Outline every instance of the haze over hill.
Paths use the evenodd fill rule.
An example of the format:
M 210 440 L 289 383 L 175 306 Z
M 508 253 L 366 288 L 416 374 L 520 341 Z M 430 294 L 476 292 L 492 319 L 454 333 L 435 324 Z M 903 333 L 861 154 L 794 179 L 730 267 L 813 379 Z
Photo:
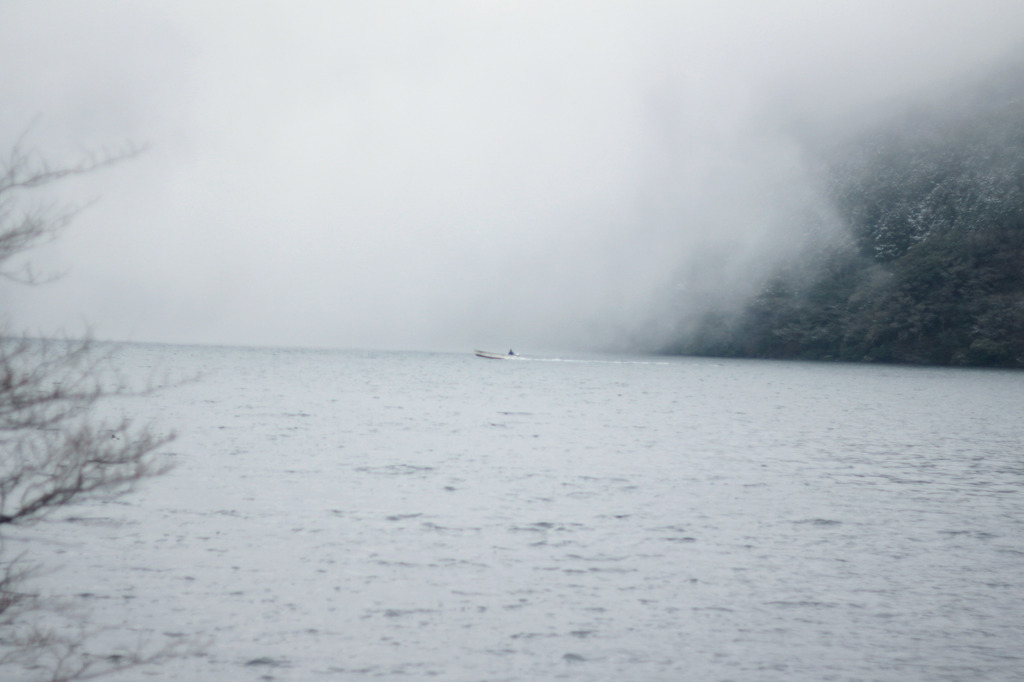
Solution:
M 758 4 L 735 2 L 311 2 L 298 4 L 8 0 L 0 11 L 0 136 L 9 144 L 28 128 L 27 142 L 55 162 L 126 140 L 151 146 L 137 161 L 62 186 L 63 198 L 85 202 L 101 197 L 60 241 L 31 255 L 40 270 L 65 274 L 51 286 L 0 290 L 14 327 L 49 333 L 91 325 L 100 338 L 179 342 L 429 349 L 507 348 L 658 349 L 673 343 L 705 310 L 737 310 L 787 260 L 804 249 L 806 234 L 842 236 L 846 222 L 820 172 L 824 143 L 851 139 L 922 99 L 972 83 L 1014 54 L 1024 33 L 1024 7 L 1018 1 L 821 3 L 795 0 Z
M 837 235 L 826 225 L 824 239 L 812 230 L 801 252 L 778 266 L 753 298 L 739 308 L 718 306 L 686 319 L 672 348 L 676 352 L 760 357 L 1024 367 L 1024 65 L 1024 60 L 999 70 L 983 80 L 926 101 L 863 134 L 823 151 L 822 167 L 830 185 L 827 194 L 842 228 Z

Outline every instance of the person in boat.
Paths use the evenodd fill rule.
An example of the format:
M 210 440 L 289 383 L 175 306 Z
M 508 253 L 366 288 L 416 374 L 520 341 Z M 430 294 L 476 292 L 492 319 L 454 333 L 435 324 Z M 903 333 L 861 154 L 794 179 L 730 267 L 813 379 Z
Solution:
M 508 355 L 513 356 L 515 355 L 514 351 L 511 349 L 510 348 Z

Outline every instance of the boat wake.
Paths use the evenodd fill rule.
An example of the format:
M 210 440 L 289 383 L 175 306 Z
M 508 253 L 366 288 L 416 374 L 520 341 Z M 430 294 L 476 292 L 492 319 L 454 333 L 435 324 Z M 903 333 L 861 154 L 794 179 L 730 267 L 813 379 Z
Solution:
M 476 356 L 484 359 L 513 360 L 543 362 L 556 362 L 590 364 L 611 364 L 634 365 L 667 365 L 671 363 L 664 361 L 623 359 L 591 358 L 574 358 L 552 357 L 524 356 L 512 353 L 505 354 L 479 350 L 474 351 Z

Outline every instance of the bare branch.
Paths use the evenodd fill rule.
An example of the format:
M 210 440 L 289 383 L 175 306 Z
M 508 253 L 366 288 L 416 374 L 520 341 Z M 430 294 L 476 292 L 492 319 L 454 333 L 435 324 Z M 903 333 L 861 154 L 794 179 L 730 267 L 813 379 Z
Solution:
M 92 499 L 124 494 L 146 479 L 168 470 L 156 452 L 174 438 L 174 433 L 158 433 L 150 427 L 136 427 L 128 417 L 112 421 L 97 417 L 99 405 L 108 399 L 146 395 L 152 388 L 134 388 L 109 367 L 109 357 L 99 352 L 89 338 L 54 340 L 5 335 L 0 327 L 0 530 L 37 521 L 55 509 Z M 85 646 L 92 634 L 84 627 L 85 622 L 49 599 L 44 600 L 24 587 L 35 570 L 20 556 L 8 560 L 0 534 L 0 668 L 17 667 L 36 678 L 56 682 L 90 680 L 181 654 L 190 642 L 174 643 L 154 650 L 143 645 L 99 656 L 89 652 Z M 36 153 L 26 150 L 24 134 L 0 163 L 0 277 L 33 285 L 41 281 L 28 265 L 6 267 L 10 260 L 58 236 L 82 208 L 69 204 L 25 203 L 28 193 L 72 176 L 84 175 L 137 156 L 143 150 L 135 147 L 86 155 L 77 163 L 53 167 Z M 67 624 L 82 626 L 75 633 Z
M 54 167 L 37 153 L 26 149 L 25 144 L 26 131 L 17 141 L 6 158 L 0 160 L 0 277 L 25 284 L 36 284 L 40 281 L 27 265 L 12 271 L 2 265 L 15 256 L 55 239 L 84 207 L 72 204 L 34 204 L 28 208 L 21 208 L 21 198 L 26 191 L 41 188 L 72 176 L 82 176 L 136 157 L 146 149 L 130 145 L 119 149 L 88 153 L 78 162 Z

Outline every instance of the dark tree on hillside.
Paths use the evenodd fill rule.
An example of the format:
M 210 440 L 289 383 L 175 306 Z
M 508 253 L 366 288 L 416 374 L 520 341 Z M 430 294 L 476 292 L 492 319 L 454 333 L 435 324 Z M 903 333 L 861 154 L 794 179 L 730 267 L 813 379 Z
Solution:
M 100 496 L 116 495 L 131 490 L 138 482 L 165 471 L 155 452 L 172 438 L 145 427 L 136 428 L 127 417 L 111 423 L 96 417 L 96 407 L 107 398 L 135 392 L 105 368 L 104 361 L 89 340 L 48 340 L 13 334 L 6 328 L 0 330 L 0 678 L 37 679 L 51 682 L 91 679 L 138 664 L 167 652 L 146 653 L 132 650 L 90 655 L 84 638 L 42 628 L 39 622 L 61 612 L 26 587 L 34 569 L 24 556 L 12 556 L 4 530 L 37 522 L 53 510 Z M 76 214 L 76 208 L 33 201 L 33 194 L 66 177 L 90 173 L 134 155 L 135 151 L 86 159 L 74 165 L 55 167 L 27 151 L 20 140 L 0 165 L 0 277 L 21 285 L 40 283 L 30 267 L 13 262 L 31 248 L 55 238 Z
M 782 266 L 740 314 L 724 321 L 714 318 L 671 349 L 678 352 L 752 357 L 1024 368 L 1024 62 L 971 89 L 962 91 L 846 142 L 831 154 L 830 198 L 847 227 L 849 241 Z

